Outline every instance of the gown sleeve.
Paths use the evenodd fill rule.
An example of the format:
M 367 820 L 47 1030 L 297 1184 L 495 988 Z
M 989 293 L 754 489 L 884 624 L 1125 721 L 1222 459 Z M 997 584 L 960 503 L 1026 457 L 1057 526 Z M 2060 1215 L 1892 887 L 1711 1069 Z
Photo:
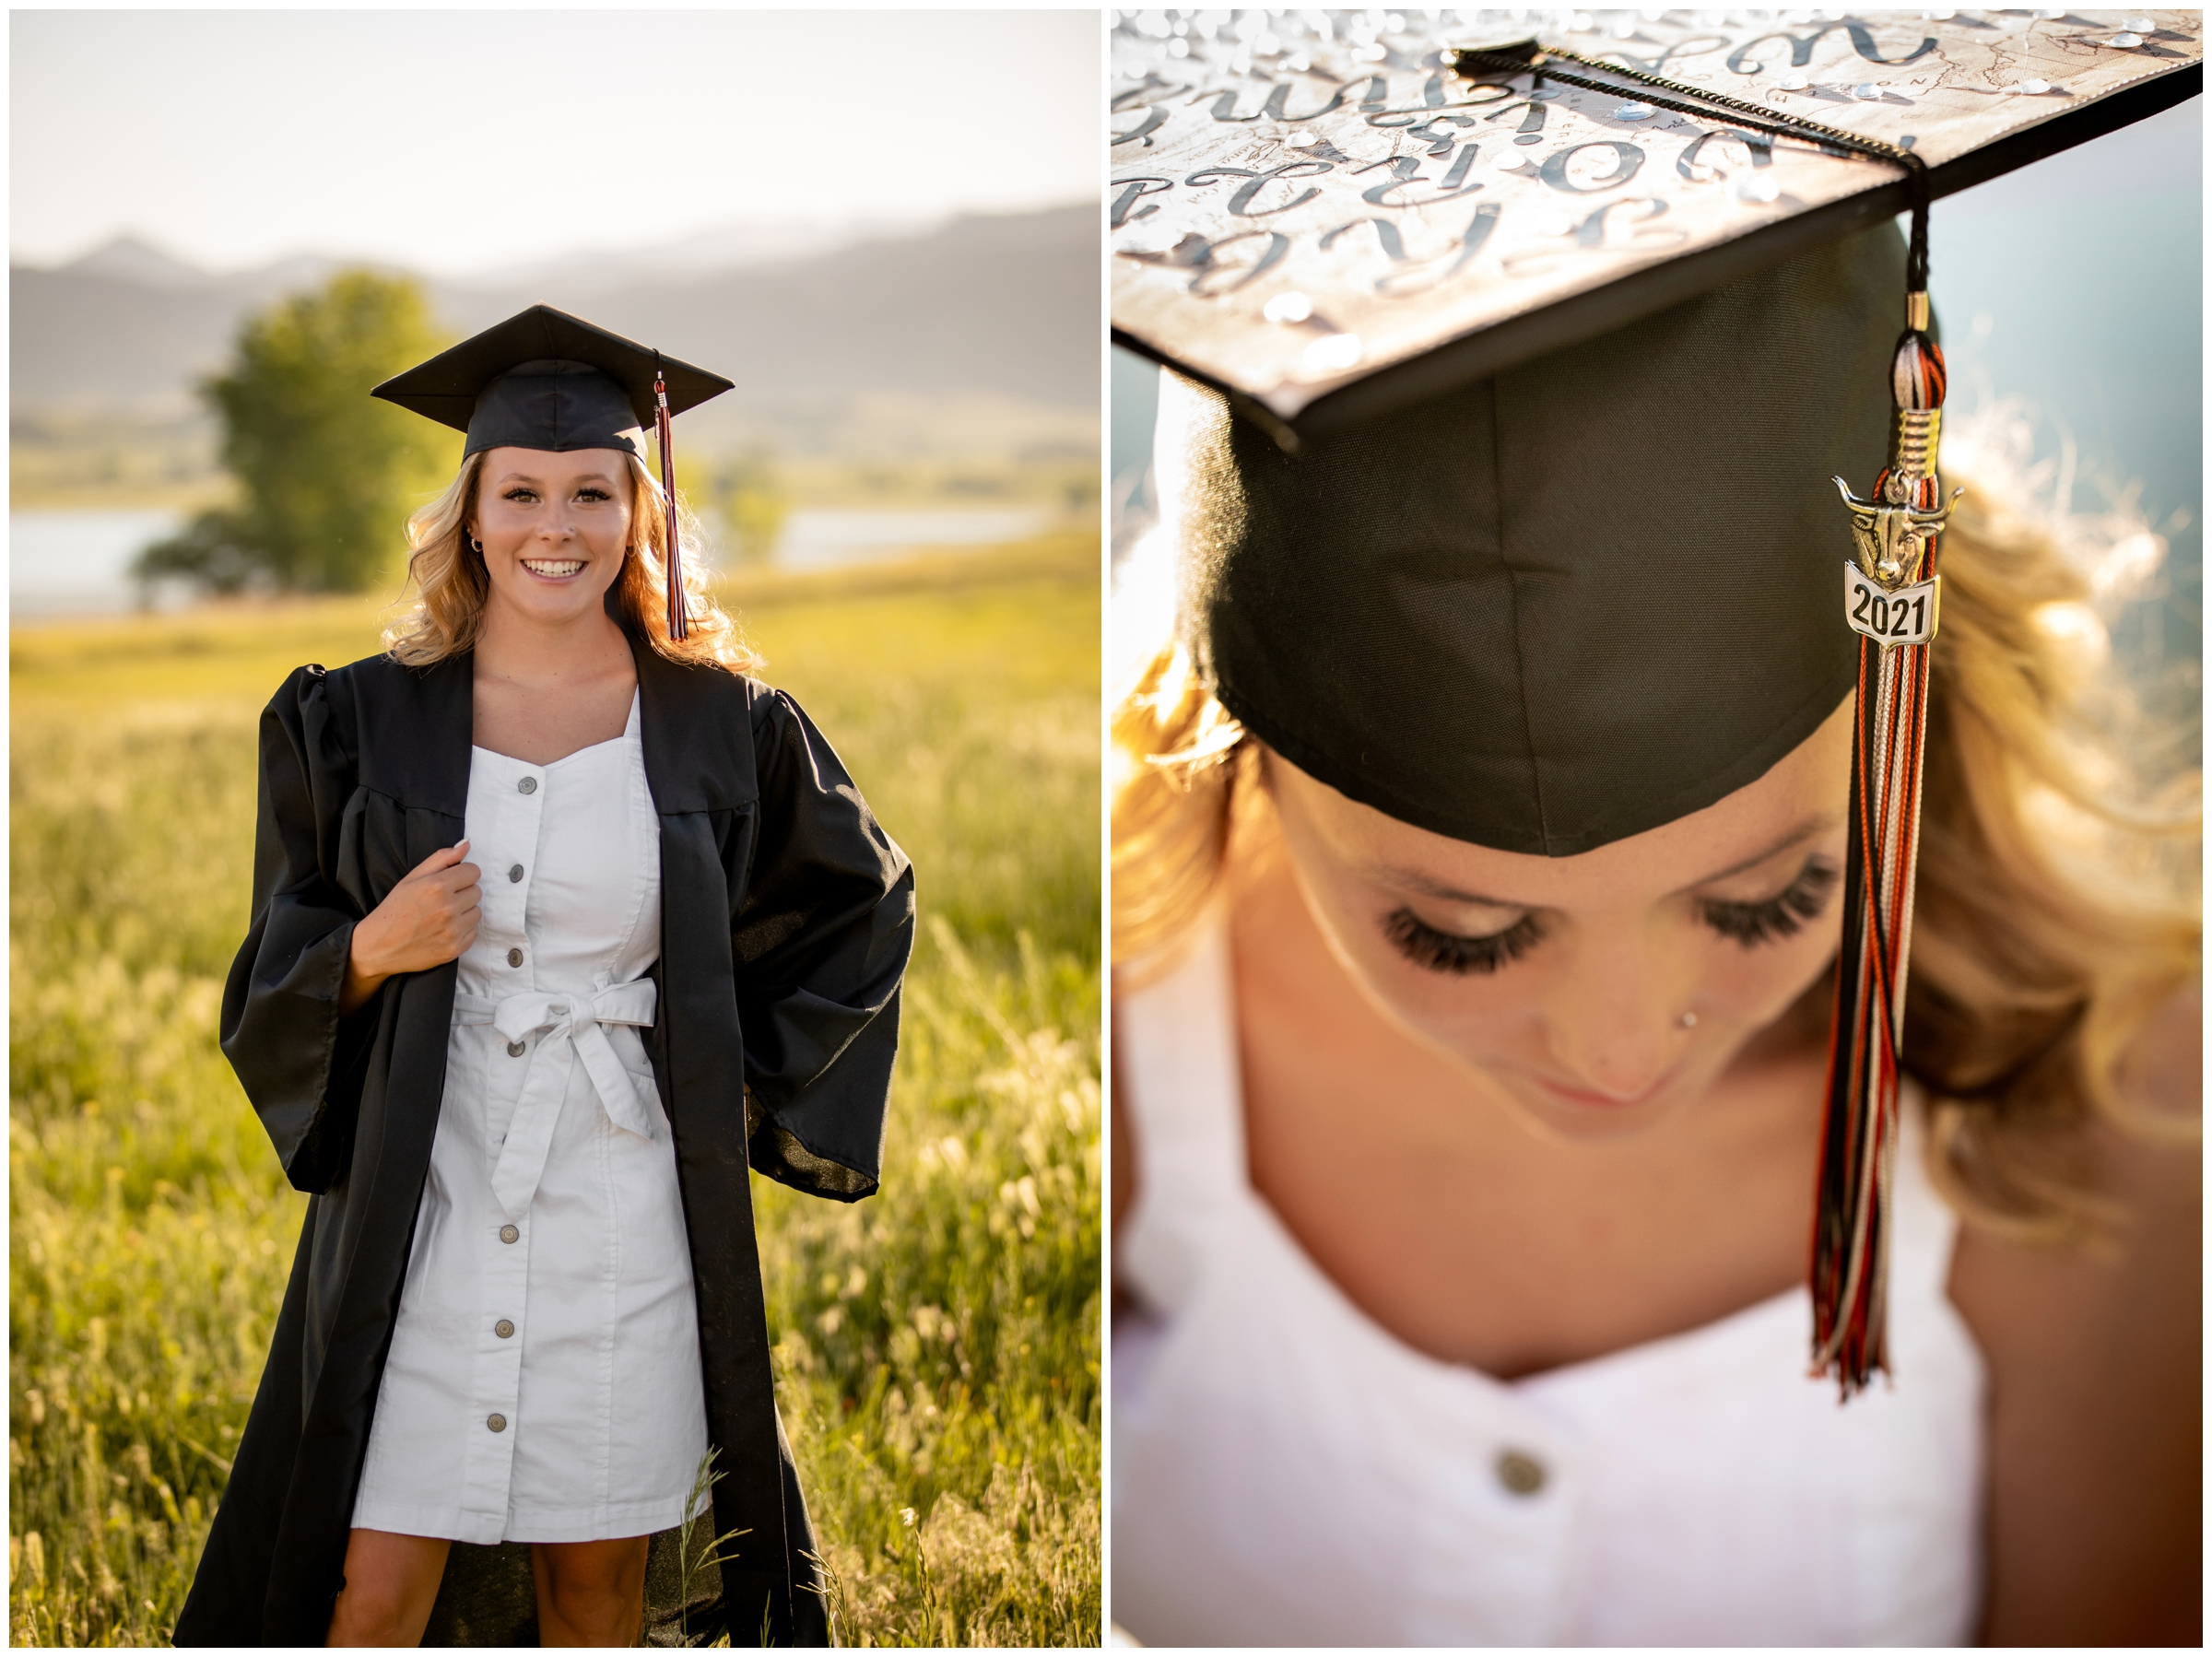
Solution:
M 753 720 L 760 822 L 749 875 L 731 924 L 747 1072 L 749 1157 L 755 1169 L 799 1190 L 849 1201 L 865 1197 L 878 1184 L 883 1125 L 899 1028 L 900 984 L 912 946 L 914 922 L 913 880 L 909 860 L 880 827 L 833 751 L 796 704 L 781 692 L 767 691 L 755 702 Z
M 343 735 L 340 701 L 321 666 L 297 669 L 271 700 L 261 718 L 257 815 L 251 924 L 226 981 L 219 1041 L 296 1189 L 326 1192 L 346 1175 L 380 996 L 344 1019 L 338 1010 L 353 926 L 363 911 L 337 885 L 335 867 L 343 821 L 354 795 L 354 763 Z

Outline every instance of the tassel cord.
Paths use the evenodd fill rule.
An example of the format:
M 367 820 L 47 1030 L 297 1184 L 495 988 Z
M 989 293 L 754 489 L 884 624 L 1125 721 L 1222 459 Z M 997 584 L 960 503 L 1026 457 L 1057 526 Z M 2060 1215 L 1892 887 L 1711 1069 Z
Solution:
M 1888 994 L 1888 942 L 1881 923 L 1890 883 L 1884 855 L 1889 837 L 1886 816 L 1890 701 L 1894 684 L 1893 652 L 1862 639 L 1854 752 L 1852 863 L 1863 902 L 1852 907 L 1865 917 L 1856 937 L 1851 979 L 1840 978 L 1836 1043 L 1850 1042 L 1849 1063 L 1831 1082 L 1828 1142 L 1822 1163 L 1823 1187 L 1841 1177 L 1842 1188 L 1824 1190 L 1819 1211 L 1831 1216 L 1816 1229 L 1816 1282 L 1817 1300 L 1815 1372 L 1840 1366 L 1847 1393 L 1864 1381 L 1867 1362 L 1858 1345 L 1871 1326 L 1868 1268 L 1879 1258 L 1878 1211 L 1883 1143 L 1889 1124 L 1882 1104 L 1894 1092 L 1895 1055 Z M 1866 1011 L 1881 1005 L 1882 1040 L 1873 1040 Z
M 1860 1218 L 1853 1172 L 1861 1167 L 1858 1140 L 1865 1118 L 1855 1105 L 1865 1085 L 1868 1036 L 1860 1010 L 1866 1003 L 1870 970 L 1867 928 L 1861 923 L 1845 928 L 1837 966 L 1837 1001 L 1831 1024 L 1830 1079 L 1816 1205 L 1813 1270 L 1816 1323 L 1815 1373 L 1833 1366 L 1852 1322 L 1848 1310 L 1855 1298 L 1856 1275 L 1851 1269 Z M 1871 749 L 1869 726 L 1877 703 L 1869 683 L 1870 646 L 1860 640 L 1858 689 L 1854 700 L 1853 764 L 1851 780 L 1850 845 L 1846 862 L 1844 900 L 1846 915 L 1865 916 L 1872 865 L 1867 805 L 1873 781 L 1865 759 Z
M 1831 1083 L 1819 1220 L 1816 1228 L 1816 1372 L 1836 1369 L 1847 1394 L 1864 1386 L 1873 1369 L 1888 1369 L 1886 1343 L 1887 1274 L 1891 1235 L 1887 1217 L 1894 1187 L 1906 960 L 1912 921 L 1928 674 L 1925 645 L 1884 647 L 1862 639 L 1861 687 L 1854 727 L 1852 875 L 1852 911 L 1864 917 L 1839 960 L 1838 1022 L 1831 1035 Z
M 1659 95 L 1643 99 L 1656 106 L 1702 121 L 1719 120 L 1772 136 L 1808 138 L 1866 159 L 1890 162 L 1905 170 L 1911 217 L 1907 280 L 1908 291 L 1925 291 L 1928 280 L 1928 217 L 1931 195 L 1927 163 L 1908 148 L 1814 122 L 1780 114 L 1755 104 L 1659 76 L 1532 41 L 1498 51 L 1461 50 L 1453 55 L 1459 73 L 1524 74 L 1608 95 L 1622 95 L 1620 87 L 1556 68 L 1562 61 L 1619 77 Z
M 654 390 L 656 439 L 659 452 L 665 512 L 665 573 L 666 591 L 666 623 L 669 639 L 679 642 L 688 637 L 688 617 L 684 593 L 673 459 L 671 415 L 659 358 L 656 352 Z
M 1835 1373 L 1845 1397 L 1865 1387 L 1874 1369 L 1888 1369 L 1886 1337 L 1887 1276 L 1900 1120 L 1906 980 L 1914 904 L 1931 659 L 1926 643 L 1891 645 L 1862 636 L 1854 717 L 1845 935 L 1839 954 L 1836 1012 L 1814 1231 L 1815 1373 Z M 1890 466 L 1877 482 L 1876 498 L 1926 511 L 1938 508 L 1941 492 L 1935 467 L 1936 417 L 1944 392 L 1941 358 L 1924 338 L 1925 296 L 1908 295 L 1909 325 L 1893 375 L 1900 417 Z M 1939 535 L 1929 534 L 1911 574 L 1925 581 L 1936 576 Z

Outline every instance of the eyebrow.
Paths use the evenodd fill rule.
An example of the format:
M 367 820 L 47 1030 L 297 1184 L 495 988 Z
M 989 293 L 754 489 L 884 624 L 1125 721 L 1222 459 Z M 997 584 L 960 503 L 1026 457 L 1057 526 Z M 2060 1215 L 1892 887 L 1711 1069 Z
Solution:
M 1359 873 L 1371 881 L 1444 901 L 1503 909 L 1533 910 L 1544 906 L 1462 890 L 1416 869 L 1388 864 L 1363 865 Z M 1806 817 L 1767 846 L 1731 866 L 1708 874 L 1680 889 L 1686 891 L 1745 872 L 1831 828 L 1836 819 L 1827 815 Z
M 500 488 L 514 484 L 524 484 L 542 486 L 544 480 L 534 475 L 511 473 L 502 476 L 493 487 Z M 612 478 L 606 474 L 593 473 L 582 475 L 571 481 L 579 485 L 589 483 L 611 484 Z
M 1363 876 L 1377 884 L 1390 886 L 1444 901 L 1507 909 L 1528 909 L 1535 906 L 1465 891 L 1437 880 L 1420 871 L 1397 865 L 1367 864 L 1359 870 Z
M 1806 817 L 1768 846 L 1729 867 L 1710 874 L 1680 889 L 1687 891 L 1749 870 L 1832 828 L 1840 819 L 1826 814 Z

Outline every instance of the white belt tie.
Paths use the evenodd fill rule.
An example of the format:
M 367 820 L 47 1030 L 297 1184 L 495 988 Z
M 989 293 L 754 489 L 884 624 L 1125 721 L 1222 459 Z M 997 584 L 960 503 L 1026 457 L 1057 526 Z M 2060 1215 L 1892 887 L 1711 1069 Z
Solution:
M 541 1178 L 572 1067 L 580 1059 L 612 1124 L 649 1141 L 654 1138 L 657 1099 L 645 1097 L 646 1086 L 624 1068 L 604 1031 L 607 1025 L 651 1026 L 654 1017 L 658 989 L 648 978 L 582 995 L 566 992 L 525 992 L 494 1001 L 457 992 L 454 1000 L 454 1020 L 463 1025 L 489 1025 L 512 1044 L 537 1032 L 542 1037 L 531 1055 L 516 1107 L 493 1172 L 493 1191 L 511 1219 L 521 1220 Z

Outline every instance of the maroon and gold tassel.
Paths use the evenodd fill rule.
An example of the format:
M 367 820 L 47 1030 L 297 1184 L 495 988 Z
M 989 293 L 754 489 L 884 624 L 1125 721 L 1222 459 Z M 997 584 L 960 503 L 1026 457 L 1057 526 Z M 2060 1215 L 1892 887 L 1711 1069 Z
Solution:
M 670 640 L 681 641 L 688 636 L 688 621 L 683 587 L 673 464 L 671 417 L 665 383 L 656 357 L 655 397 L 656 408 L 656 434 L 665 501 L 666 538 L 665 565 L 667 596 L 667 628 Z
M 1928 298 L 1919 289 L 1908 295 L 1908 324 L 1893 358 L 1891 379 L 1897 412 L 1890 459 L 1868 501 L 1853 497 L 1841 478 L 1835 480 L 1852 514 L 1855 558 L 1844 570 L 1846 622 L 1861 635 L 1844 911 L 1813 1245 L 1814 1373 L 1836 1375 L 1846 1399 L 1888 1365 L 1885 1336 L 1889 1205 L 1898 1136 L 1903 1021 L 1918 839 L 1930 652 L 1939 614 L 1938 541 L 1952 504 L 1943 499 L 1936 465 L 1947 376 L 1940 349 L 1927 335 Z

